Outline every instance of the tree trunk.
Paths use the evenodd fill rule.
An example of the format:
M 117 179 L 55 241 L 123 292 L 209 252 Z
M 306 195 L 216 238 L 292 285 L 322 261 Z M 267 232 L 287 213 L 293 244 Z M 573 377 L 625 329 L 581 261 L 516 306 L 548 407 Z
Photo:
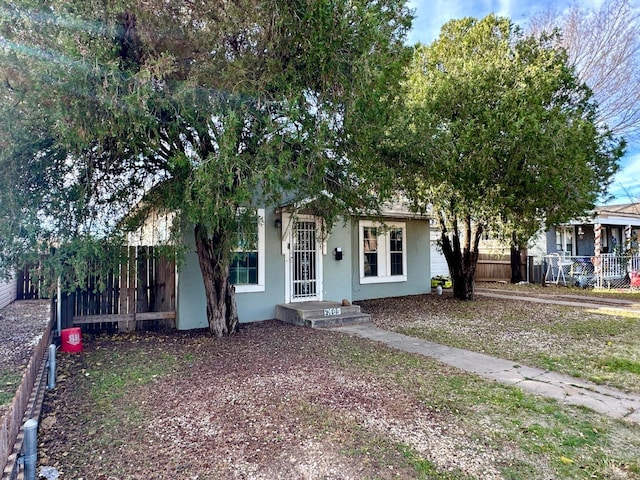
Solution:
M 516 284 L 522 282 L 523 280 L 521 268 L 521 250 L 515 246 L 511 246 L 510 258 L 511 268 L 511 283 Z
M 476 252 L 464 252 L 453 257 L 450 262 L 448 259 L 449 267 L 452 276 L 453 288 L 453 294 L 456 299 L 465 300 L 474 300 L 474 290 L 475 274 L 478 256 Z
M 224 261 L 231 252 L 226 252 L 220 247 L 226 243 L 222 241 L 222 232 L 210 236 L 203 225 L 195 225 L 195 237 L 196 247 L 204 284 L 209 328 L 211 333 L 218 337 L 231 334 L 236 331 L 238 320 L 235 298 L 235 288 L 229 281 L 228 261 Z
M 474 282 L 478 258 L 478 246 L 482 231 L 482 227 L 478 226 L 474 234 L 472 231 L 471 220 L 469 218 L 465 220 L 465 236 L 464 247 L 461 246 L 460 237 L 457 222 L 454 222 L 454 226 L 451 239 L 449 236 L 446 227 L 441 220 L 441 226 L 442 234 L 441 239 L 443 252 L 448 264 L 453 284 L 453 290 L 454 298 L 462 300 L 474 300 Z
M 522 282 L 523 280 L 521 269 L 521 252 L 516 232 L 512 232 L 511 248 L 510 253 L 511 275 L 511 283 L 516 284 Z

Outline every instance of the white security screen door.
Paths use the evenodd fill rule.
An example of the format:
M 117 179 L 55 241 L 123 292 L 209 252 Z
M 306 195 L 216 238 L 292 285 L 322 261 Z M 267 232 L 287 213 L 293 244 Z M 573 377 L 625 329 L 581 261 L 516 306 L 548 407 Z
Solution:
M 321 300 L 322 277 L 321 264 L 322 257 L 321 244 L 317 237 L 317 224 L 314 218 L 300 218 L 293 221 L 291 236 L 290 286 L 291 302 Z

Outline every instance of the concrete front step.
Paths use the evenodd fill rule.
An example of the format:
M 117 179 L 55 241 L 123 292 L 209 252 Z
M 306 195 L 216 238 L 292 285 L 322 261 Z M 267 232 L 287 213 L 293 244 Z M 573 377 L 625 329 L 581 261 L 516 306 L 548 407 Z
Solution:
M 343 325 L 352 325 L 372 322 L 370 314 L 361 313 L 359 305 L 344 305 L 334 302 L 302 302 L 300 303 L 281 304 L 276 306 L 276 318 L 286 323 L 303 326 L 308 326 L 314 328 L 333 327 Z
M 360 314 L 333 316 L 334 317 L 312 317 L 303 319 L 305 323 L 305 326 L 309 326 L 313 328 L 325 328 L 341 326 L 362 324 L 367 323 L 371 323 L 371 315 L 364 313 L 358 313 Z

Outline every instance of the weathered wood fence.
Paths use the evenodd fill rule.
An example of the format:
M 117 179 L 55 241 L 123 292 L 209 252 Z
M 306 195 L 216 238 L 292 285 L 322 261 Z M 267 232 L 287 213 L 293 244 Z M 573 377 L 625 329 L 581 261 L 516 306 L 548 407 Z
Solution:
M 87 275 L 83 285 L 70 293 L 64 288 L 60 300 L 60 317 L 61 328 L 68 328 L 75 325 L 87 330 L 106 330 L 131 331 L 144 322 L 154 322 L 153 326 L 170 328 L 175 327 L 176 287 L 176 264 L 174 255 L 150 246 L 123 247 L 118 265 L 108 269 L 101 268 L 97 263 L 88 262 L 86 268 Z M 17 275 L 17 300 L 38 299 L 55 297 L 56 286 L 50 275 L 45 275 L 41 265 L 30 264 L 24 267 Z M 58 307 L 54 304 L 53 312 L 56 322 Z M 146 328 L 152 325 L 147 323 Z
M 176 286 L 175 259 L 162 254 L 152 247 L 126 247 L 119 265 L 107 272 L 101 271 L 99 275 L 91 273 L 87 276 L 86 285 L 71 293 L 63 293 L 61 297 L 61 327 L 81 326 L 86 330 L 106 330 L 133 331 L 136 327 L 143 328 L 142 322 L 152 321 L 156 327 L 175 328 Z M 88 271 L 92 271 L 91 264 Z
M 478 260 L 475 279 L 477 281 L 505 281 L 509 282 L 511 279 L 511 263 L 509 254 L 504 255 L 490 254 L 485 254 L 481 253 Z M 527 257 L 524 250 L 520 258 L 521 270 L 523 279 L 527 281 Z
M 16 300 L 27 300 L 34 299 L 49 298 L 49 292 L 45 285 L 45 276 L 41 270 L 42 266 L 31 264 L 29 264 L 24 266 L 21 270 L 17 272 L 17 277 Z

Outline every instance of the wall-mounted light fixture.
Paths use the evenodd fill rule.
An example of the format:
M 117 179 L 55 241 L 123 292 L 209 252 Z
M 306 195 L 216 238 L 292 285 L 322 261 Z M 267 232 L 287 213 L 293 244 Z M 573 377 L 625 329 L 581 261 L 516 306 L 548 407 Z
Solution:
M 336 247 L 334 250 L 334 254 L 335 260 L 337 260 L 338 261 L 343 259 L 343 255 L 342 248 L 340 247 Z
M 282 226 L 282 222 L 281 218 L 276 218 L 274 224 L 275 228 L 281 228 Z

